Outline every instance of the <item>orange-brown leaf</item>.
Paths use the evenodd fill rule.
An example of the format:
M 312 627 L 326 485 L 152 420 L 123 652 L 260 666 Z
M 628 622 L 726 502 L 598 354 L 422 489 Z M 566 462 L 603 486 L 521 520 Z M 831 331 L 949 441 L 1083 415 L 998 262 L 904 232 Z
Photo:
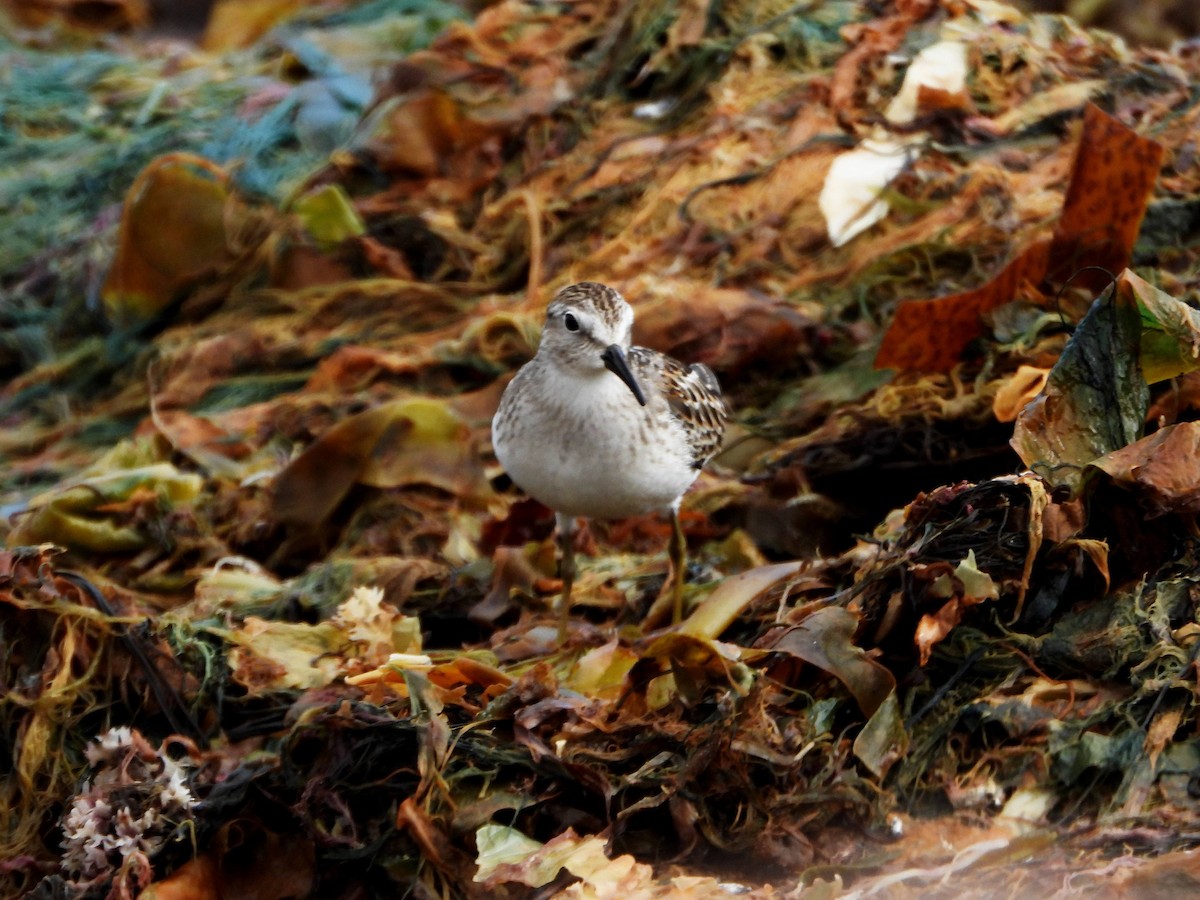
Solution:
M 314 525 L 326 520 L 360 476 L 368 460 L 389 426 L 387 415 L 378 408 L 351 417 L 335 425 L 288 465 L 275 479 L 273 498 L 274 513 L 282 522 Z
M 249 46 L 276 25 L 302 9 L 305 4 L 300 0 L 218 0 L 211 12 L 202 42 L 204 49 L 213 52 L 220 52 Z
M 863 713 L 870 718 L 895 688 L 895 680 L 889 670 L 852 642 L 859 620 L 855 614 L 841 607 L 828 607 L 816 611 L 803 620 L 797 627 L 787 632 L 771 649 L 794 656 L 836 676 L 847 688 L 854 697 Z
M 933 299 L 904 301 L 898 308 L 875 360 L 876 367 L 920 371 L 947 371 L 956 364 L 967 345 L 980 334 L 982 314 L 1020 297 L 1022 284 L 1040 285 L 1044 281 L 1064 282 L 1079 273 L 1074 283 L 1095 289 L 1111 280 L 1105 272 L 1079 272 L 1085 266 L 1097 266 L 1114 275 L 1126 267 L 1162 162 L 1164 148 L 1089 104 L 1085 112 L 1083 129 L 1061 217 L 1051 240 L 1041 240 L 1027 247 L 996 276 L 981 288 Z
M 1080 273 L 1072 282 L 1098 290 L 1111 281 L 1106 272 L 1115 276 L 1128 266 L 1135 240 L 1162 165 L 1164 147 L 1154 140 L 1141 136 L 1093 104 L 1085 108 L 1083 129 L 1063 209 L 1052 244 L 1050 278 L 1064 282 L 1085 266 L 1097 266 L 1107 271 Z
M 1200 480 L 1196 477 L 1200 469 L 1200 422 L 1184 422 L 1169 426 L 1097 460 L 1093 464 L 1118 482 L 1130 486 L 1142 494 L 1151 514 L 1159 515 L 1169 512 L 1194 514 L 1200 510 Z
M 171 154 L 152 161 L 139 175 L 127 194 L 120 225 L 117 251 L 101 293 L 109 317 L 118 322 L 138 321 L 151 317 L 165 307 L 184 284 L 201 273 L 231 259 L 226 236 L 226 208 L 229 198 L 223 171 L 205 159 L 185 154 Z
M 275 481 L 274 510 L 281 522 L 315 525 L 327 519 L 355 482 L 386 489 L 424 483 L 465 499 L 479 501 L 492 496 L 468 428 L 446 402 L 413 398 L 391 402 L 348 418 L 334 426 L 280 472 Z
M 875 362 L 876 368 L 894 368 L 913 371 L 947 371 L 957 363 L 967 345 L 979 335 L 982 315 L 1021 296 L 1023 284 L 1038 285 L 1043 279 L 1047 269 L 1051 244 L 1049 240 L 1040 240 L 1026 248 L 991 280 L 979 288 L 939 298 L 901 302 L 879 349 Z

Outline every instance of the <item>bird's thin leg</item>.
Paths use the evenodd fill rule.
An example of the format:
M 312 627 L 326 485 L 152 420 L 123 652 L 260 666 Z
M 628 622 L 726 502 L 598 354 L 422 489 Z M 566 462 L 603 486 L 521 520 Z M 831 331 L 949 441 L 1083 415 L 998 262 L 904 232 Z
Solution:
M 658 595 L 643 619 L 642 627 L 647 630 L 657 628 L 666 623 L 668 612 L 676 625 L 682 620 L 684 577 L 686 561 L 686 544 L 679 516 L 679 506 L 678 501 L 669 508 L 672 531 L 668 544 L 668 571 Z
M 556 512 L 556 520 L 562 556 L 560 566 L 560 574 L 562 582 L 562 591 L 560 600 L 558 640 L 560 644 L 566 641 L 570 619 L 570 600 L 575 575 L 574 544 L 575 517 Z
M 686 561 L 686 542 L 679 515 L 679 501 L 677 500 L 671 505 L 670 512 L 672 531 L 668 549 L 668 555 L 671 571 L 668 576 L 672 578 L 673 623 L 678 624 L 682 621 L 684 576 Z

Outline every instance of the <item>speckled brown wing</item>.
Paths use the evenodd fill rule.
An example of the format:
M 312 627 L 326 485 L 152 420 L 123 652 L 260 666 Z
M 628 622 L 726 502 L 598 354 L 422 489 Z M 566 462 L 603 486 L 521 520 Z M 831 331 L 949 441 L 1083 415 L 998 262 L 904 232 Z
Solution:
M 687 366 L 668 356 L 646 348 L 632 347 L 628 355 L 632 366 L 639 379 L 656 383 L 666 399 L 671 412 L 684 426 L 696 469 L 700 469 L 720 448 L 729 414 L 715 375 L 707 366 L 698 363 Z

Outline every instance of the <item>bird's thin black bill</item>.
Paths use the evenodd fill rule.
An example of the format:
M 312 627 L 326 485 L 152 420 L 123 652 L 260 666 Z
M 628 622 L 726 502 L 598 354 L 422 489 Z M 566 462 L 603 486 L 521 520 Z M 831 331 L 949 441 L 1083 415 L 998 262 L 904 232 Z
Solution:
M 627 362 L 623 348 L 619 345 L 615 344 L 609 346 L 601 355 L 604 365 L 625 383 L 634 395 L 640 405 L 645 406 L 646 400 L 641 388 Z

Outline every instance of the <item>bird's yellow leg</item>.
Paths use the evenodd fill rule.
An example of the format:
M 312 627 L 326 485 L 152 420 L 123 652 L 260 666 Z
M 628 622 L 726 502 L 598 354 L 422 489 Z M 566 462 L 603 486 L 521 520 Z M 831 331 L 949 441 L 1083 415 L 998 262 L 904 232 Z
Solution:
M 560 644 L 565 643 L 568 633 L 571 605 L 571 593 L 576 572 L 574 554 L 574 539 L 575 521 L 574 517 L 556 514 L 561 553 L 560 574 L 562 585 L 560 600 L 558 640 Z
M 668 575 L 671 585 L 673 608 L 673 624 L 680 624 L 683 616 L 683 592 L 686 561 L 686 542 L 679 515 L 679 506 L 677 502 L 671 506 L 672 532 L 668 549 L 668 556 L 670 568 Z
M 679 516 L 678 501 L 670 509 L 672 531 L 668 545 L 668 571 L 661 590 L 643 620 L 642 627 L 647 630 L 655 628 L 665 623 L 669 609 L 673 624 L 677 624 L 682 620 L 684 579 L 686 560 L 686 543 Z

